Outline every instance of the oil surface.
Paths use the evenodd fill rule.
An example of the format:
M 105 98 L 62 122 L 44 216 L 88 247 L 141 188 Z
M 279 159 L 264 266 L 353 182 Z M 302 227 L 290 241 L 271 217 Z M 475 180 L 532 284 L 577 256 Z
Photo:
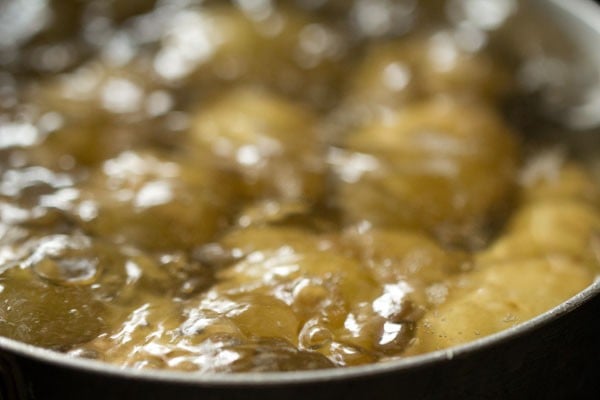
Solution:
M 591 170 L 560 144 L 534 145 L 513 107 L 529 96 L 532 81 L 497 44 L 499 33 L 517 12 L 516 2 L 430 1 L 196 1 L 9 1 L 0 5 L 0 209 L 0 335 L 70 354 L 136 368 L 161 368 L 205 372 L 280 371 L 340 367 L 383 361 L 450 347 L 514 326 L 563 302 L 590 284 L 598 273 L 599 189 Z

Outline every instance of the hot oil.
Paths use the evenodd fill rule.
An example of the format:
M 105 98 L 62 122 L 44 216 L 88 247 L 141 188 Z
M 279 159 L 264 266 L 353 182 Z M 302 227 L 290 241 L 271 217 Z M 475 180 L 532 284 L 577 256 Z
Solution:
M 352 366 L 413 355 L 459 344 L 513 326 L 560 303 L 587 286 L 598 272 L 594 244 L 600 221 L 597 184 L 577 149 L 594 147 L 595 139 L 548 117 L 573 115 L 580 105 L 577 90 L 564 91 L 591 78 L 555 40 L 548 48 L 532 39 L 520 42 L 511 34 L 525 30 L 528 10 L 517 10 L 517 2 L 479 2 L 353 1 L 126 2 L 28 2 L 10 0 L 0 14 L 23 16 L 1 24 L 13 40 L 0 41 L 0 296 L 0 331 L 4 336 L 78 356 L 98 359 L 133 368 L 163 368 L 205 372 L 281 371 Z

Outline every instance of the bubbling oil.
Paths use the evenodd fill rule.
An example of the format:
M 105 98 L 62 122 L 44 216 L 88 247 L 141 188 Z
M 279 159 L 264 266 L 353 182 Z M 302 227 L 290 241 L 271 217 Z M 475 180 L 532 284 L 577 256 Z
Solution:
M 522 58 L 507 47 L 506 30 L 523 13 L 515 2 L 380 0 L 331 1 L 141 1 L 125 2 L 8 0 L 0 6 L 0 335 L 34 345 L 136 369 L 153 368 L 203 372 L 288 371 L 352 366 L 401 358 L 458 345 L 521 323 L 561 303 L 588 286 L 598 274 L 599 189 L 592 169 L 572 152 L 563 137 L 543 133 L 556 128 L 537 105 L 545 82 L 565 78 L 568 63 L 557 58 Z

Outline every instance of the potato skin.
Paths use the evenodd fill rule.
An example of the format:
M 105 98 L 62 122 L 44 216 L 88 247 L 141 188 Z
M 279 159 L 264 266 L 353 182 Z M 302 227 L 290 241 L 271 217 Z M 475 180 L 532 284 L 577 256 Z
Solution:
M 107 329 L 106 306 L 96 299 L 89 289 L 76 286 L 62 286 L 43 281 L 36 277 L 31 270 L 21 270 L 16 268 L 0 275 L 0 284 L 2 288 L 0 295 L 0 335 L 29 344 L 57 350 L 66 350 L 75 345 L 91 340 Z
M 371 124 L 348 135 L 344 143 L 347 151 L 371 157 L 371 164 L 362 171 L 357 171 L 353 177 L 345 178 L 347 171 L 341 170 L 337 202 L 349 221 L 366 220 L 374 225 L 389 228 L 412 228 L 421 229 L 434 234 L 443 241 L 457 241 L 468 247 L 471 239 L 481 237 L 497 217 L 501 215 L 511 200 L 519 157 L 518 143 L 514 135 L 491 110 L 469 103 L 457 102 L 448 98 L 439 98 L 401 110 L 389 120 Z
M 407 325 L 397 343 L 390 339 L 386 346 L 378 346 L 383 327 L 387 320 L 365 305 L 378 298 L 380 291 L 366 269 L 357 261 L 331 251 L 320 251 L 310 233 L 289 229 L 280 239 L 279 243 L 261 240 L 261 236 L 275 239 L 282 230 L 269 231 L 269 227 L 253 228 L 248 236 L 235 233 L 223 241 L 223 246 L 235 251 L 241 259 L 217 270 L 215 285 L 179 304 L 154 296 L 144 297 L 144 305 L 132 311 L 121 323 L 122 329 L 133 333 L 125 339 L 116 334 L 98 338 L 81 348 L 101 355 L 104 360 L 139 367 L 166 367 L 187 370 L 235 371 L 238 363 L 252 362 L 247 353 L 260 342 L 267 347 L 260 351 L 265 355 L 273 354 L 275 366 L 284 363 L 298 369 L 360 364 L 374 361 L 378 354 L 397 352 L 406 345 L 411 333 Z M 211 353 L 225 349 L 246 358 L 216 361 L 212 366 L 207 360 Z M 357 318 L 352 331 L 345 328 L 344 320 Z M 165 354 L 179 354 L 177 357 L 161 357 L 153 353 L 158 347 Z M 251 368 L 276 368 L 268 362 Z M 396 321 L 396 329 L 401 332 L 402 321 Z M 139 323 L 141 315 L 148 325 Z M 309 362 L 302 368 L 301 362 Z M 259 238 L 252 242 L 251 237 Z
M 178 162 L 166 157 L 150 152 L 125 152 L 105 162 L 102 168 L 97 170 L 86 183 L 81 196 L 81 203 L 86 204 L 93 210 L 88 217 L 82 218 L 82 223 L 85 228 L 96 235 L 123 243 L 127 243 L 147 250 L 164 251 L 190 248 L 204 244 L 209 241 L 226 222 L 233 203 L 229 183 L 230 175 L 221 173 L 209 165 Z
M 366 121 L 377 120 L 387 114 L 427 99 L 441 95 L 488 104 L 497 104 L 513 90 L 511 80 L 507 72 L 488 55 L 464 50 L 450 32 L 442 31 L 423 33 L 399 40 L 386 41 L 368 46 L 362 60 L 349 76 L 345 102 L 349 108 L 362 115 Z
M 341 238 L 344 247 L 371 269 L 378 280 L 385 283 L 395 282 L 406 279 L 412 282 L 419 282 L 424 285 L 438 282 L 453 274 L 463 271 L 468 268 L 469 258 L 466 252 L 445 249 L 429 237 L 417 231 L 403 230 L 369 229 L 365 230 L 355 229 L 348 229 Z
M 517 211 L 508 224 L 506 232 L 487 249 L 477 256 L 478 262 L 485 263 L 490 263 L 498 261 L 517 261 L 524 258 L 533 257 L 542 257 L 555 254 L 569 256 L 586 262 L 593 267 L 599 265 L 594 249 L 600 229 L 600 215 L 596 209 L 588 204 L 566 200 L 549 200 L 539 201 L 527 205 Z
M 511 261 L 494 264 L 461 278 L 455 285 L 450 299 L 438 308 L 425 315 L 418 325 L 416 343 L 407 354 L 416 354 L 443 349 L 472 341 L 508 328 L 532 318 L 567 300 L 589 285 L 594 276 L 583 264 L 568 258 L 559 256 L 546 258 L 532 258 L 519 261 Z
M 256 85 L 280 94 L 312 105 L 319 109 L 329 109 L 336 101 L 347 65 L 348 51 L 347 39 L 342 36 L 335 25 L 315 16 L 284 5 L 275 5 L 266 16 L 261 17 L 235 6 L 216 4 L 183 14 L 181 22 L 188 25 L 203 41 L 204 46 L 197 54 L 179 53 L 178 26 L 173 26 L 173 30 L 163 37 L 162 46 L 154 61 L 154 65 L 161 77 L 174 85 L 182 85 L 188 88 L 187 96 L 194 100 L 206 99 L 232 87 L 247 85 Z
M 598 273 L 598 257 L 594 249 L 600 227 L 600 215 L 597 204 L 597 190 L 592 178 L 577 162 L 568 161 L 557 153 L 541 153 L 530 159 L 521 172 L 520 183 L 521 188 L 520 203 L 508 221 L 504 229 L 490 246 L 474 254 L 474 272 L 466 273 L 449 280 L 449 295 L 447 301 L 429 311 L 418 324 L 416 344 L 406 354 L 415 354 L 442 349 L 465 343 L 503 330 L 532 318 L 569 299 L 590 284 Z
M 497 240 L 485 250 L 476 255 L 477 262 L 483 264 L 505 261 L 516 261 L 532 257 L 544 257 L 556 255 L 567 256 L 582 262 L 593 271 L 599 264 L 596 248 L 600 229 L 600 211 L 598 207 L 598 189 L 593 177 L 577 162 L 569 161 L 561 154 L 546 152 L 530 159 L 521 172 L 519 181 L 521 187 L 519 208 L 514 211 Z
M 158 89 L 147 67 L 135 62 L 119 67 L 113 66 L 105 61 L 92 60 L 71 71 L 49 77 L 27 88 L 26 97 L 37 108 L 41 114 L 52 121 L 50 130 L 40 135 L 43 139 L 34 150 L 34 161 L 52 168 L 60 167 L 67 161 L 75 166 L 88 167 L 96 167 L 106 160 L 134 147 L 141 146 L 152 139 L 152 130 L 143 121 L 149 117 L 146 109 L 148 96 Z
M 20 228 L 18 233 L 7 231 L 3 225 L 0 240 L 5 256 L 0 273 L 0 333 L 4 336 L 39 346 L 62 351 L 67 351 L 112 330 L 132 311 L 149 299 L 160 297 L 170 303 L 190 295 L 208 281 L 206 271 L 196 263 L 192 262 L 177 254 L 155 257 L 130 246 L 122 246 L 79 232 L 68 234 L 47 234 L 40 230 Z
M 293 314 L 296 328 L 288 331 L 295 334 L 284 338 L 302 349 L 322 354 L 338 366 L 364 364 L 384 355 L 398 354 L 407 346 L 412 334 L 416 315 L 410 315 L 413 305 L 412 290 L 409 285 L 389 280 L 389 287 L 384 288 L 379 284 L 369 268 L 359 259 L 345 254 L 334 235 L 320 234 L 292 227 L 260 226 L 234 231 L 224 237 L 221 243 L 240 257 L 239 261 L 217 272 L 217 282 L 205 299 L 238 298 L 247 294 L 265 296 L 286 303 Z M 281 326 L 271 333 L 278 337 L 289 328 Z
M 251 87 L 230 91 L 219 100 L 204 108 L 199 108 L 191 123 L 190 136 L 199 158 L 208 153 L 216 158 L 224 168 L 234 171 L 241 176 L 244 193 L 251 198 L 273 198 L 305 200 L 309 202 L 318 200 L 324 191 L 325 179 L 324 148 L 317 135 L 315 115 L 308 109 L 267 91 Z

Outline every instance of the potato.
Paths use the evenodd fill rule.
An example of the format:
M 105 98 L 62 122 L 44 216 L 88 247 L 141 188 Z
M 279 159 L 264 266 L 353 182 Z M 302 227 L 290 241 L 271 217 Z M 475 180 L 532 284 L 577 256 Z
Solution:
M 299 11 L 270 5 L 263 7 L 252 7 L 248 2 L 236 7 L 220 5 L 204 7 L 187 11 L 175 16 L 162 40 L 162 45 L 154 60 L 154 67 L 158 74 L 168 81 L 196 89 L 188 92 L 193 97 L 202 98 L 232 84 L 257 84 L 295 98 L 301 98 L 319 107 L 328 107 L 334 101 L 345 64 L 341 62 L 346 54 L 345 40 L 334 28 Z M 192 33 L 197 40 L 191 43 L 189 38 Z
M 597 205 L 600 197 L 597 181 L 582 164 L 568 159 L 565 154 L 556 151 L 543 151 L 529 159 L 520 173 L 519 181 L 522 191 L 522 202 L 542 201 L 553 199 L 559 199 L 585 201 Z
M 145 298 L 143 303 L 123 314 L 122 318 L 117 322 L 113 322 L 110 334 L 98 336 L 89 342 L 72 350 L 71 354 L 88 358 L 98 359 L 104 361 L 135 368 L 168 368 L 169 356 L 175 357 L 173 353 L 178 349 L 174 346 L 170 346 L 177 328 L 184 320 L 181 307 L 170 299 Z
M 0 335 L 29 344 L 57 350 L 65 350 L 76 344 L 85 342 L 92 339 L 107 329 L 106 308 L 101 302 L 94 298 L 93 294 L 87 287 L 58 285 L 37 278 L 31 269 L 24 269 L 14 268 L 0 274 Z
M 217 283 L 213 288 L 215 292 L 227 296 L 251 293 L 277 298 L 290 306 L 300 324 L 300 328 L 291 342 L 302 349 L 316 351 L 326 356 L 337 365 L 354 365 L 372 362 L 382 355 L 397 355 L 403 351 L 412 337 L 414 324 L 420 313 L 413 297 L 414 289 L 403 280 L 389 279 L 383 287 L 375 281 L 367 266 L 356 259 L 344 255 L 335 238 L 330 235 L 318 235 L 302 229 L 280 226 L 273 227 L 261 226 L 235 231 L 224 237 L 221 243 L 226 249 L 233 249 L 241 260 L 217 273 Z
M 75 70 L 61 74 L 30 84 L 25 93 L 26 99 L 37 106 L 42 112 L 54 112 L 60 114 L 66 122 L 83 122 L 93 120 L 105 120 L 110 117 L 134 118 L 144 116 L 145 96 L 158 87 L 152 78 L 151 72 L 141 62 L 135 62 L 119 67 L 111 65 L 99 59 L 94 59 L 80 66 Z
M 247 228 L 234 230 L 225 236 L 220 240 L 220 244 L 227 249 L 238 254 L 238 257 L 245 257 L 254 252 L 261 251 L 276 251 L 287 248 L 299 252 L 308 252 L 331 248 L 333 244 L 331 240 L 325 237 L 320 236 L 309 231 L 287 226 L 257 226 Z
M 591 266 L 598 266 L 598 261 L 594 247 L 600 231 L 600 214 L 597 208 L 583 202 L 562 199 L 558 198 L 532 202 L 519 209 L 509 222 L 506 232 L 486 250 L 477 255 L 476 259 L 481 263 L 487 263 L 500 261 L 517 260 L 532 257 L 543 257 L 549 255 L 567 255 L 586 262 Z
M 549 257 L 547 258 L 534 258 L 504 262 L 486 267 L 461 278 L 460 284 L 455 287 L 449 301 L 425 315 L 418 325 L 416 344 L 409 350 L 409 354 L 415 354 L 443 349 L 471 341 L 503 330 L 532 318 L 567 300 L 592 283 L 593 275 L 587 268 L 576 261 L 563 257 Z
M 3 270 L 0 274 L 0 301 L 3 305 L 0 312 L 0 334 L 35 345 L 67 351 L 73 346 L 90 340 L 107 331 L 147 297 L 152 295 L 177 296 L 185 282 L 202 274 L 191 269 L 185 271 L 177 270 L 165 260 L 161 264 L 139 253 L 90 238 L 79 233 L 70 235 L 60 234 L 38 236 L 35 232 L 29 232 L 27 237 L 11 234 L 3 235 L 0 252 L 11 257 L 4 257 Z
M 276 339 L 266 339 L 265 338 L 252 340 L 248 344 L 224 346 L 224 350 L 237 352 L 239 356 L 227 369 L 219 368 L 214 372 L 221 372 L 225 371 L 234 372 L 271 372 L 294 371 L 311 370 L 332 368 L 336 366 L 325 357 L 318 353 L 300 350 L 286 342 Z M 219 365 L 215 362 L 206 364 Z
M 346 232 L 342 239 L 344 246 L 370 268 L 376 278 L 383 283 L 391 283 L 405 281 L 421 287 L 440 282 L 453 275 L 469 268 L 470 260 L 467 254 L 459 251 L 445 250 L 434 241 L 426 236 L 417 232 L 404 230 L 367 229 L 369 230 L 351 229 Z
M 380 354 L 395 356 L 402 353 L 409 345 L 414 335 L 416 322 L 420 319 L 425 311 L 446 301 L 448 280 L 469 268 L 469 259 L 466 254 L 458 251 L 447 251 L 425 236 L 416 232 L 370 229 L 348 230 L 342 238 L 343 246 L 367 266 L 383 288 L 383 293 L 370 304 L 363 304 L 355 309 L 345 324 L 346 328 L 351 327 L 343 333 L 346 342 L 359 344 L 364 348 L 374 348 Z
M 256 251 L 230 268 L 217 273 L 218 290 L 227 293 L 243 293 L 249 290 L 253 292 L 263 293 L 278 296 L 292 296 L 288 301 L 297 312 L 306 313 L 313 312 L 320 302 L 330 295 L 347 304 L 368 300 L 377 292 L 373 281 L 359 263 L 331 252 L 295 252 L 289 248 L 282 248 L 277 251 Z M 305 308 L 308 304 L 313 307 Z
M 227 210 L 231 208 L 232 200 L 229 191 L 228 177 L 207 166 L 179 163 L 167 158 L 147 152 L 126 152 L 113 159 L 107 161 L 90 178 L 82 190 L 80 210 L 83 206 L 87 213 L 79 216 L 84 227 L 98 236 L 150 250 L 161 251 L 189 249 L 206 243 L 227 223 Z
M 128 327 L 116 335 L 100 337 L 70 353 L 89 357 L 133 368 L 165 368 L 185 371 L 210 372 L 257 372 L 318 369 L 333 367 L 332 363 L 318 353 L 302 351 L 284 340 L 273 337 L 245 338 L 233 324 L 224 318 L 211 320 L 204 315 L 205 321 L 188 319 L 181 327 L 181 311 L 172 307 L 168 302 L 148 303 L 132 314 L 131 318 L 123 327 Z M 197 340 L 200 335 L 204 340 Z
M 132 307 L 137 307 L 149 298 L 160 297 L 168 298 L 175 302 L 191 297 L 204 290 L 212 281 L 212 272 L 205 267 L 194 262 L 179 254 L 164 253 L 154 257 L 130 247 L 115 247 L 114 245 L 97 241 L 94 251 L 101 263 L 103 271 L 95 283 L 94 290 L 98 298 L 115 306 L 112 310 L 114 319 L 120 321 L 124 315 L 130 313 Z
M 518 145 L 515 136 L 492 111 L 475 105 L 447 99 L 434 100 L 412 106 L 394 115 L 390 120 L 372 124 L 350 134 L 344 144 L 351 156 L 335 166 L 339 180 L 337 202 L 349 222 L 365 220 L 377 227 L 423 229 L 434 234 L 444 242 L 455 242 L 468 247 L 481 245 L 492 224 L 506 209 L 513 192 L 518 160 Z
M 122 152 L 136 146 L 142 138 L 130 127 L 106 124 L 100 121 L 91 120 L 80 123 L 71 124 L 49 134 L 37 149 L 33 149 L 33 158 L 38 163 L 53 168 L 59 168 L 68 170 L 78 166 L 91 167 L 97 166 L 103 162 L 118 155 Z
M 242 176 L 248 196 L 256 198 L 270 197 L 316 201 L 324 191 L 324 164 L 322 159 L 324 150 L 318 139 L 315 124 L 315 116 L 308 110 L 268 92 L 252 88 L 243 88 L 228 93 L 218 101 L 199 110 L 192 118 L 190 136 L 201 157 L 207 152 L 216 156 L 225 167 L 235 171 Z
M 591 174 L 575 161 L 570 161 L 562 154 L 555 151 L 543 151 L 530 159 L 522 171 L 520 179 L 522 205 L 510 218 L 502 234 L 490 247 L 475 256 L 480 264 L 487 264 L 501 261 L 518 260 L 534 257 L 544 257 L 558 255 L 568 256 L 578 260 L 593 269 L 598 267 L 597 243 L 600 230 L 600 211 L 598 207 L 598 188 Z
M 282 301 L 276 299 L 272 297 L 249 294 L 235 298 L 235 302 L 241 305 L 224 314 L 232 320 L 232 321 L 246 337 L 281 337 L 292 343 L 296 341 L 299 322 L 290 307 Z
M 153 297 L 145 299 L 144 304 L 131 312 L 114 330 L 111 335 L 103 335 L 76 349 L 72 353 L 135 368 L 167 368 L 191 371 L 214 372 L 259 371 L 326 368 L 333 365 L 320 354 L 300 351 L 292 344 L 298 331 L 298 321 L 288 305 L 272 297 L 249 293 L 238 296 L 225 296 L 209 291 L 199 299 L 184 305 L 174 302 L 168 298 Z
M 397 110 L 415 101 L 442 94 L 467 98 L 472 98 L 487 102 L 494 102 L 507 93 L 510 80 L 508 74 L 486 54 L 482 52 L 472 52 L 462 49 L 457 41 L 448 32 L 440 31 L 427 35 L 423 35 L 401 40 L 397 40 L 371 45 L 360 63 L 349 79 L 348 101 L 376 116 L 385 109 L 389 111 Z
M 349 318 L 354 307 L 363 302 L 369 303 L 377 297 L 378 289 L 369 276 L 359 263 L 331 252 L 295 252 L 289 248 L 283 248 L 277 251 L 256 251 L 243 260 L 217 274 L 217 283 L 213 290 L 228 296 L 249 293 L 259 294 L 278 299 L 290 306 L 300 324 L 301 332 L 296 330 L 292 343 L 303 349 L 318 351 L 339 365 L 347 365 L 366 362 L 373 359 L 372 352 L 377 342 L 373 340 L 366 343 L 364 339 L 359 343 L 352 344 L 346 336 L 350 336 L 343 324 Z M 369 354 L 371 358 L 355 360 L 352 352 L 345 354 L 348 346 L 355 352 Z M 325 339 L 315 342 L 314 333 L 307 331 L 308 327 L 320 330 Z M 281 326 L 280 332 L 287 331 Z
M 127 305 L 148 294 L 155 294 L 182 297 L 189 295 L 193 288 L 209 281 L 210 277 L 206 269 L 191 261 L 181 254 L 162 254 L 157 257 L 153 257 L 130 246 L 121 246 L 88 236 L 78 231 L 67 234 L 49 233 L 39 230 L 12 228 L 3 230 L 0 240 L 0 250 L 3 266 L 0 272 L 9 271 L 14 268 L 31 270 L 32 276 L 54 285 L 70 287 L 88 287 L 95 299 L 118 306 Z
M 267 226 L 293 227 L 307 230 L 315 232 L 333 232 L 337 230 L 339 226 L 336 213 L 330 208 L 325 205 L 320 204 L 316 206 L 305 201 L 287 200 L 272 200 L 266 199 L 258 202 L 251 202 L 243 207 L 236 218 L 237 226 L 244 228 Z
M 409 350 L 410 354 L 436 350 L 467 342 L 505 329 L 534 317 L 563 302 L 590 284 L 597 273 L 598 261 L 594 247 L 600 225 L 600 214 L 595 203 L 596 189 L 590 177 L 576 164 L 568 162 L 554 154 L 546 153 L 532 159 L 522 173 L 521 182 L 523 190 L 521 207 L 514 213 L 500 237 L 488 248 L 474 255 L 476 271 L 454 279 L 448 301 L 430 312 L 419 324 L 417 345 Z
M 138 65 L 129 65 L 121 67 L 114 67 L 95 59 L 70 72 L 55 76 L 30 87 L 27 93 L 28 100 L 38 108 L 41 115 L 38 124 L 42 127 L 44 139 L 35 151 L 34 156 L 39 163 L 52 167 L 70 165 L 95 166 L 104 161 L 149 140 L 152 130 L 142 128 L 138 121 L 148 116 L 146 112 L 147 98 L 157 88 L 148 72 Z

